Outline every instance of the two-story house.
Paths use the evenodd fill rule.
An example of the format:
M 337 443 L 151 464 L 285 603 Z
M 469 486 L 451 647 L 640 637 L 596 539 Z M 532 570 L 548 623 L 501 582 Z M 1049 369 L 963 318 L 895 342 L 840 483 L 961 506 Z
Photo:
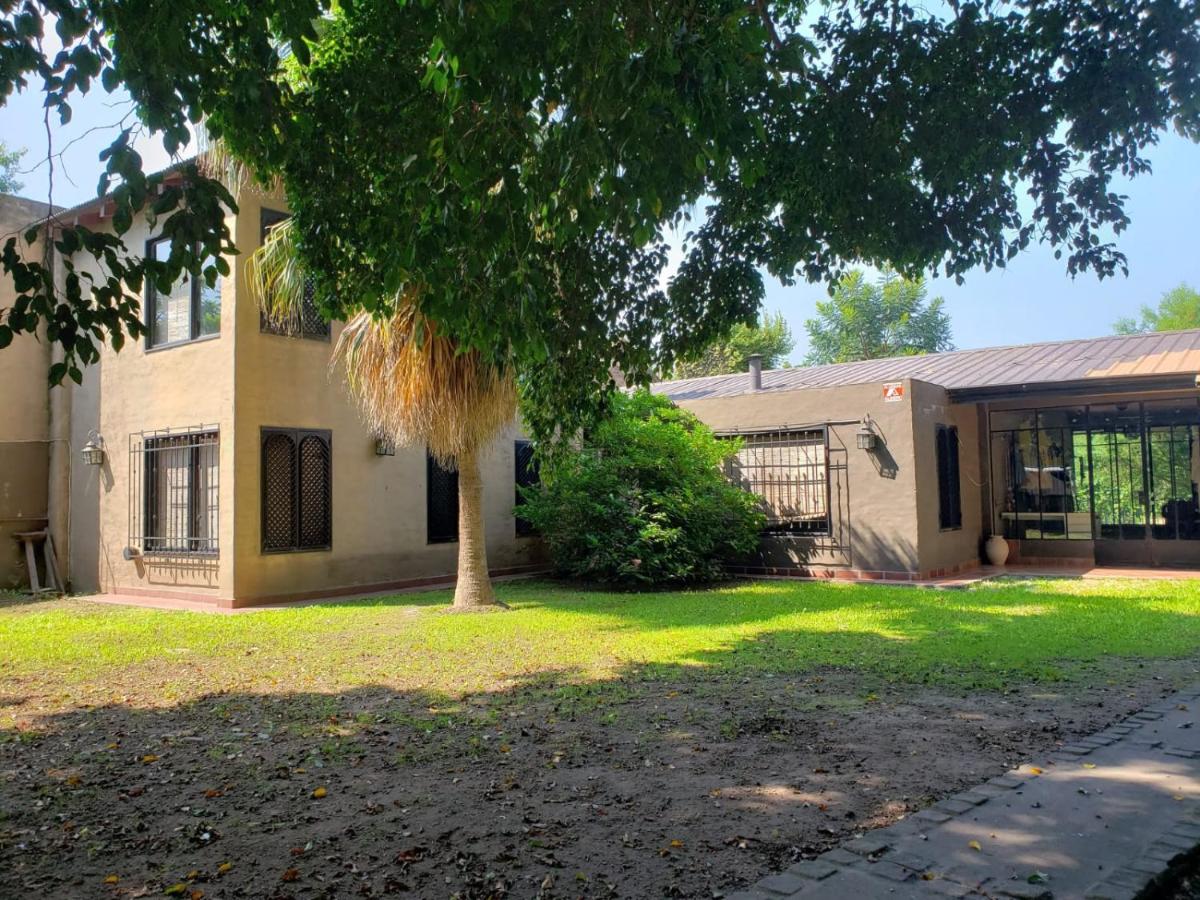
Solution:
M 238 606 L 453 582 L 457 552 L 457 478 L 430 459 L 423 447 L 394 447 L 369 432 L 331 359 L 340 324 L 327 325 L 313 309 L 286 332 L 266 324 L 245 287 L 245 261 L 271 227 L 288 216 L 285 202 L 247 189 L 228 223 L 240 252 L 231 275 L 214 288 L 186 276 L 165 294 L 148 287 L 142 302 L 148 334 L 85 370 L 83 384 L 48 388 L 46 375 L 55 349 L 27 334 L 0 353 L 0 377 L 7 395 L 0 433 L 0 587 L 28 582 L 12 533 L 49 526 L 66 582 L 75 590 L 207 601 L 222 606 Z M 487 551 L 494 573 L 516 573 L 539 567 L 538 546 L 512 514 L 518 481 L 528 477 L 529 450 L 515 422 L 483 458 Z M 45 206 L 2 196 L 0 218 L 8 234 L 44 216 Z M 101 198 L 60 213 L 60 220 L 104 229 L 111 208 Z M 141 223 L 125 236 L 127 244 L 163 254 L 170 249 Z M 100 465 L 85 464 L 82 450 L 89 441 L 105 450 Z

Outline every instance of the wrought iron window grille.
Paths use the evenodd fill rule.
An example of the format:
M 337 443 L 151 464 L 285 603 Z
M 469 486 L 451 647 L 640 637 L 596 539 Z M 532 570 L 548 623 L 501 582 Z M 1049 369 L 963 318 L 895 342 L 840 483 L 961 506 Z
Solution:
M 522 440 L 514 442 L 516 500 L 515 505 L 519 508 L 525 501 L 521 488 L 531 488 L 540 483 L 540 473 L 531 442 Z M 532 523 L 516 515 L 516 534 L 520 537 L 528 537 L 537 535 L 537 530 Z
M 218 557 L 219 552 L 219 431 L 215 424 L 142 432 L 130 435 L 129 546 L 148 556 Z
M 261 428 L 261 485 L 262 493 L 261 544 L 263 553 L 314 551 L 332 549 L 332 439 L 329 430 Z
M 456 469 L 442 467 L 432 455 L 427 452 L 427 542 L 431 544 L 456 542 L 458 538 L 459 512 L 459 492 L 458 473 Z
M 762 508 L 767 516 L 766 533 L 829 535 L 829 478 L 827 429 L 769 431 L 738 435 L 744 446 L 726 462 L 726 474 L 729 479 L 762 499 Z

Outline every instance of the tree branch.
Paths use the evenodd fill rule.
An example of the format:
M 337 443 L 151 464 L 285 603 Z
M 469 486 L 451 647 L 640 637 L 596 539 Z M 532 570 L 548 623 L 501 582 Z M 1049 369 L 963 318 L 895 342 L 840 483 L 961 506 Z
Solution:
M 782 50 L 784 46 L 768 10 L 766 0 L 753 0 L 753 7 L 758 13 L 764 26 L 767 30 L 772 48 L 776 50 Z

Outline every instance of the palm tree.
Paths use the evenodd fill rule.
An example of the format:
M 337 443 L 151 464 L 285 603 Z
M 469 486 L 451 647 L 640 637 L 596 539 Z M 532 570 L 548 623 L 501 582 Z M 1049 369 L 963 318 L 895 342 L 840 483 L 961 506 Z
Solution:
M 351 318 L 339 337 L 331 366 L 343 366 L 351 390 L 371 431 L 403 445 L 424 445 L 440 464 L 457 467 L 459 479 L 459 551 L 454 606 L 463 610 L 496 604 L 488 572 L 485 540 L 479 454 L 515 417 L 517 406 L 516 380 L 512 369 L 486 360 L 477 350 L 463 348 L 419 311 L 415 295 L 407 291 L 395 297 L 391 317 L 379 317 L 363 310 Z M 290 219 L 275 227 L 247 262 L 247 280 L 251 292 L 269 320 L 277 324 L 297 323 L 307 288 Z

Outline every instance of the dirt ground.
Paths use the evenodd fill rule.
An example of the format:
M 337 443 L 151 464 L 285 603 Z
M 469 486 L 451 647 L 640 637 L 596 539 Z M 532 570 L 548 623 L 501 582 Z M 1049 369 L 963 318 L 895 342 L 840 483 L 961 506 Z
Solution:
M 5 685 L 0 702 L 20 725 L 0 734 L 0 896 L 61 898 L 175 896 L 194 898 L 446 897 L 716 897 L 1014 766 L 1029 755 L 1096 730 L 1199 676 L 1193 659 L 1098 671 L 1089 685 L 1033 685 L 1004 692 L 954 696 L 923 688 L 884 688 L 836 670 L 806 676 L 634 681 L 554 692 L 534 687 L 433 710 L 402 694 L 376 689 L 340 695 L 211 695 L 180 705 L 151 708 L 134 698 L 122 706 L 78 710 L 62 697 L 57 712 L 18 685 Z

